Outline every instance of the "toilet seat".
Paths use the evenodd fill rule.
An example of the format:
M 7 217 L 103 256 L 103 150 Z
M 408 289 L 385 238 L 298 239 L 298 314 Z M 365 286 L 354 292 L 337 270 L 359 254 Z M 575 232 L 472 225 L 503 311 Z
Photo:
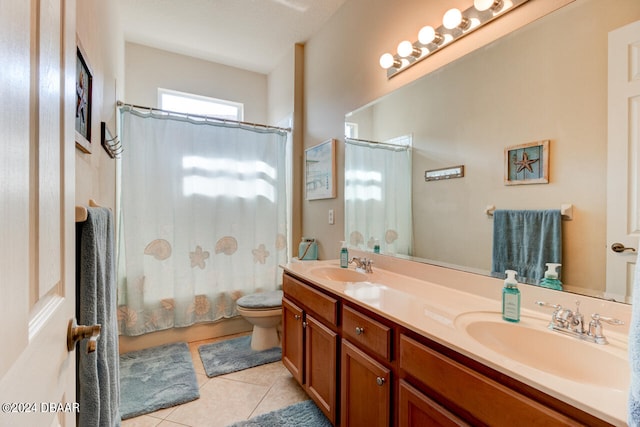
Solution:
M 235 302 L 239 309 L 241 308 L 248 311 L 262 311 L 272 309 L 277 309 L 282 306 L 283 290 L 277 290 L 275 291 L 261 292 L 248 295 L 241 297 Z

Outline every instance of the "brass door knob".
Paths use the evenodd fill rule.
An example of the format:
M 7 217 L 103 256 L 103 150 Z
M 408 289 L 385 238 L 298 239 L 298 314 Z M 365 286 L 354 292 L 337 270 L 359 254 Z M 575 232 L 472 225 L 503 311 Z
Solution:
M 94 352 L 97 348 L 97 340 L 100 335 L 102 325 L 98 324 L 90 326 L 78 325 L 75 318 L 69 321 L 67 337 L 67 345 L 68 351 L 74 350 L 76 343 L 87 337 L 89 340 L 87 344 L 87 353 Z

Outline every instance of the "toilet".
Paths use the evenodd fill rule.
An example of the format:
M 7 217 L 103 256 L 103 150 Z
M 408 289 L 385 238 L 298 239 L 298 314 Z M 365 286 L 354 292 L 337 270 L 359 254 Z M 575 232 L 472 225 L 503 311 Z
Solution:
M 281 322 L 282 314 L 282 306 L 283 290 L 277 290 L 275 291 L 263 292 L 247 295 L 240 298 L 236 301 L 238 313 L 244 317 L 249 322 L 254 325 L 251 341 L 251 349 L 258 351 L 280 346 L 280 336 L 278 328 Z

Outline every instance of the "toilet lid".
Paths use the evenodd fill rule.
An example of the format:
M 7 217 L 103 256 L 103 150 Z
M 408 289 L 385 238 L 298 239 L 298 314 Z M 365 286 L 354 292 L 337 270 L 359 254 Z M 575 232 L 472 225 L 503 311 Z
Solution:
M 275 290 L 277 291 L 261 292 L 252 294 L 241 297 L 236 302 L 237 305 L 244 308 L 250 309 L 271 308 L 282 306 L 283 290 Z

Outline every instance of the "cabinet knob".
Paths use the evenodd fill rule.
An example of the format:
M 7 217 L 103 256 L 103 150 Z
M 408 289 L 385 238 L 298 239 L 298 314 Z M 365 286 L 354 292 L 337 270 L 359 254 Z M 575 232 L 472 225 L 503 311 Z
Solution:
M 307 327 L 307 322 L 302 321 L 304 322 L 302 322 L 302 327 L 305 328 Z
M 377 377 L 376 380 L 377 385 L 379 386 L 383 386 L 385 382 L 385 378 L 381 377 Z
M 362 335 L 364 332 L 364 328 L 362 327 L 357 327 L 356 326 L 355 331 L 357 335 Z
M 297 314 L 294 315 L 295 320 L 300 320 L 301 316 Z

